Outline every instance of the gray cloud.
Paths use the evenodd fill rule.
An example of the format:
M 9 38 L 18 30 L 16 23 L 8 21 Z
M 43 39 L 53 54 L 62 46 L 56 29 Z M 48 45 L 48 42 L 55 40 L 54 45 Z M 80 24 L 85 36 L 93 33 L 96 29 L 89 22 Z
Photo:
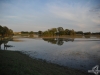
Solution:
M 97 25 L 97 27 L 100 27 L 100 25 Z
M 96 12 L 100 11 L 100 5 L 98 5 L 94 7 L 89 10 L 91 12 Z

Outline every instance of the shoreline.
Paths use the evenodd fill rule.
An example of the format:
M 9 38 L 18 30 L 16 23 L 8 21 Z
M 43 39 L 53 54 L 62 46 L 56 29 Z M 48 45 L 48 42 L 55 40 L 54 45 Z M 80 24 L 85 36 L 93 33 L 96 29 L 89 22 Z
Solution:
M 0 66 L 0 75 L 90 75 L 89 73 L 85 73 L 85 72 L 79 70 L 66 67 L 61 66 L 51 63 L 49 63 L 41 59 L 33 59 L 27 55 L 22 53 L 19 51 L 12 51 L 4 50 L 0 50 L 0 62 L 1 60 L 0 64 L 1 68 Z
M 93 35 L 89 36 L 91 37 L 86 37 L 81 35 L 77 35 L 75 36 L 50 36 L 46 37 L 42 36 L 40 37 L 34 37 L 22 36 L 24 37 L 20 36 L 16 36 L 12 38 L 18 38 L 16 39 L 21 38 L 33 38 L 37 39 L 44 38 L 49 38 L 47 39 L 52 38 L 69 38 L 67 39 L 71 38 L 75 39 L 73 38 L 88 38 L 93 37 L 100 38 L 100 35 L 95 36 Z M 87 34 L 87 36 L 88 36 L 88 35 Z

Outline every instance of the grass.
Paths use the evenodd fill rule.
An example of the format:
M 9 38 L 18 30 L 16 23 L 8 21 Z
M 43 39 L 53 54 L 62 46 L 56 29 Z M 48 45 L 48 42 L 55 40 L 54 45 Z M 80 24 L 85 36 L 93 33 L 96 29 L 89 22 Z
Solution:
M 90 75 L 87 73 L 85 73 L 78 70 L 72 69 L 65 67 L 60 66 L 55 64 L 44 62 L 46 61 L 41 60 L 33 59 L 26 55 L 21 53 L 22 52 L 16 51 L 10 51 L 4 50 L 0 50 L 0 75 Z

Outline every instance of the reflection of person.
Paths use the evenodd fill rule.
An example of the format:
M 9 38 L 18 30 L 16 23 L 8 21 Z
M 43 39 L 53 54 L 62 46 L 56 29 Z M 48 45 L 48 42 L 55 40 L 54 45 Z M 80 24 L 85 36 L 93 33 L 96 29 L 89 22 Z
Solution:
M 4 50 L 7 50 L 7 46 L 6 46 L 8 42 L 9 41 L 4 41 Z
M 7 48 L 4 44 L 4 50 L 7 50 Z
M 0 42 L 0 49 L 1 51 L 1 46 L 3 42 L 1 40 Z
M 1 49 L 1 43 L 0 45 L 0 51 Z

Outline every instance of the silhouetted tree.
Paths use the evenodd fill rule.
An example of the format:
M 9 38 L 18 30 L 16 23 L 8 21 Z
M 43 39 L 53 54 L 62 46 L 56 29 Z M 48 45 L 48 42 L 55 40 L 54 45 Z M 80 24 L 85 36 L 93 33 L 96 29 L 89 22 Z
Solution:
M 63 27 L 58 27 L 57 29 L 60 37 L 61 34 L 62 36 L 64 31 Z
M 76 34 L 77 35 L 83 35 L 83 31 L 79 31 L 75 32 Z
M 42 36 L 43 31 L 42 33 L 42 31 L 38 31 L 38 35 L 41 36 Z
M 70 30 L 69 29 L 65 29 L 65 35 L 70 35 Z
M 54 37 L 57 32 L 57 29 L 56 28 L 52 28 L 51 31 L 53 34 Z
M 30 37 L 33 37 L 34 36 L 34 32 L 32 31 L 30 31 L 29 34 Z
M 5 26 L 3 28 L 0 24 L 0 35 L 3 37 L 7 36 L 7 37 L 12 35 L 13 34 L 13 30 L 12 30 Z
M 91 35 L 91 32 L 85 32 L 84 35 Z

